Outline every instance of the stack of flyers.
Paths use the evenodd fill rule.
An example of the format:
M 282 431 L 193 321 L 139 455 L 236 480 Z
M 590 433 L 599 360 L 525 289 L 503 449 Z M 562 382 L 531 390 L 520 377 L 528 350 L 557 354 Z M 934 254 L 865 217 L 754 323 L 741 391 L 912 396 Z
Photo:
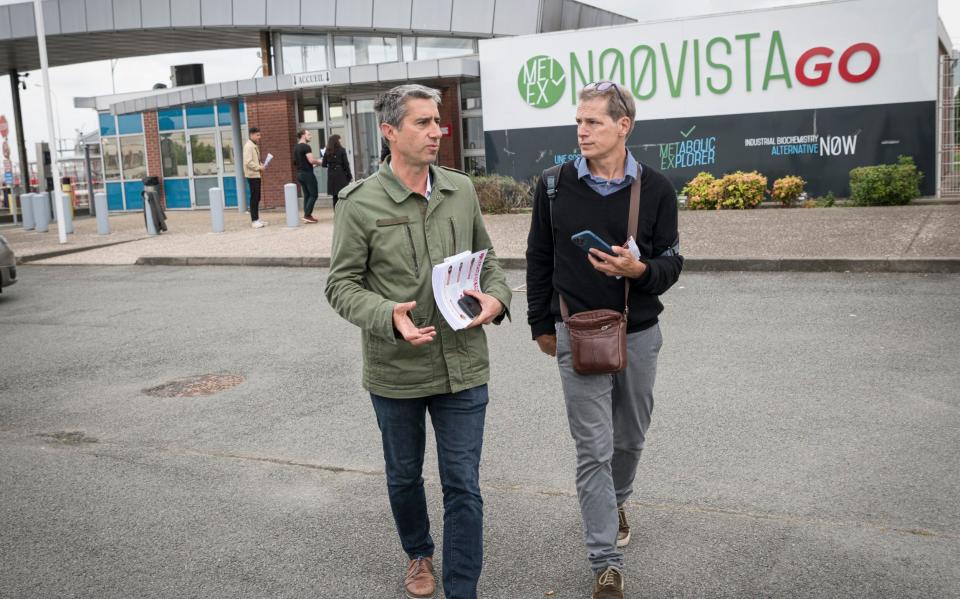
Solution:
M 468 326 L 474 320 L 460 308 L 458 301 L 463 297 L 466 290 L 474 290 L 480 293 L 480 274 L 487 250 L 482 250 L 474 253 L 465 252 L 446 258 L 443 263 L 433 267 L 432 274 L 432 282 L 435 301 L 441 313 L 453 330 L 460 330 Z

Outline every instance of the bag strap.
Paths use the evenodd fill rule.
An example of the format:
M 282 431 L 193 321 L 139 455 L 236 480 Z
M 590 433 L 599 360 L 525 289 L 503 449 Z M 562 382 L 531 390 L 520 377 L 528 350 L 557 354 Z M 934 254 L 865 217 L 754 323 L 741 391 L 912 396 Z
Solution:
M 631 185 L 630 202 L 628 217 L 628 233 L 636 242 L 638 226 L 641 185 L 639 176 Z M 629 307 L 630 279 L 625 277 L 624 280 L 624 309 L 623 313 L 626 320 L 629 314 Z M 558 293 L 562 318 L 565 323 L 570 318 L 568 307 L 562 295 Z M 554 246 L 554 257 L 556 265 L 556 240 Z M 553 214 L 551 200 L 551 224 Z M 548 171 L 544 171 L 545 177 Z

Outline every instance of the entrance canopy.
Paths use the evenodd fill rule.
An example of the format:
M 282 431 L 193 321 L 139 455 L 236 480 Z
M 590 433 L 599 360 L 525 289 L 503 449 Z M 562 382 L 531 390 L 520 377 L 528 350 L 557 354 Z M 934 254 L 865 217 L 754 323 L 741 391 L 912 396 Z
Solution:
M 260 46 L 260 31 L 326 32 L 331 31 L 372 31 L 419 35 L 488 38 L 634 22 L 628 18 L 570 0 L 473 0 L 464 3 L 451 0 L 393 0 L 384 3 L 367 0 L 62 0 L 42 1 L 50 66 L 145 55 Z M 0 73 L 39 69 L 32 1 L 0 4 Z

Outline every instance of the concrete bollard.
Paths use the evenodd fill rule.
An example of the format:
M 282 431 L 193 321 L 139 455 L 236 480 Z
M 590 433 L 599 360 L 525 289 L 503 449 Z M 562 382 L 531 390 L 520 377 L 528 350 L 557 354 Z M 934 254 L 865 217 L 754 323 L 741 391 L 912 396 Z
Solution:
M 225 207 L 222 189 L 214 187 L 209 189 L 209 205 L 212 223 L 212 231 L 215 233 L 221 233 L 225 232 L 224 213 Z
M 22 222 L 22 226 L 24 230 L 33 230 L 35 227 L 35 219 L 33 213 L 33 193 L 25 193 L 20 195 Z
M 107 194 L 101 192 L 94 195 L 95 212 L 97 221 L 97 229 L 99 235 L 107 235 L 111 233 L 108 216 Z
M 146 192 L 143 192 L 142 196 L 143 198 L 143 205 L 146 224 L 147 234 L 153 236 L 159 235 L 156 227 L 152 207 Z
M 289 183 L 284 185 L 285 208 L 287 225 L 288 228 L 296 228 L 299 224 L 299 211 L 297 191 L 297 184 Z
M 48 193 L 37 193 L 32 195 L 33 203 L 33 207 L 35 223 L 35 231 L 40 232 L 48 232 L 51 221 L 49 198 Z
M 73 213 L 71 199 L 69 196 L 65 195 L 61 197 L 63 207 L 63 214 L 65 229 L 66 234 L 74 234 L 73 217 Z

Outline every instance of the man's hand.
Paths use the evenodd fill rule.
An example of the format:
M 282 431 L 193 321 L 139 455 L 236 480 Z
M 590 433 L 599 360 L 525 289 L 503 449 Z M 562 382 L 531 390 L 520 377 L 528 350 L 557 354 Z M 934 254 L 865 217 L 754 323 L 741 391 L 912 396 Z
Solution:
M 481 313 L 465 328 L 471 328 L 491 323 L 494 319 L 502 313 L 505 308 L 501 302 L 493 296 L 472 290 L 465 290 L 465 295 L 468 295 L 478 300 L 481 306 Z
M 432 341 L 436 334 L 435 327 L 431 326 L 423 328 L 417 328 L 412 319 L 409 313 L 416 305 L 415 301 L 396 304 L 393 309 L 393 323 L 394 327 L 406 341 L 415 346 L 423 345 Z
M 595 269 L 609 276 L 624 276 L 630 278 L 640 278 L 646 270 L 646 264 L 635 258 L 628 248 L 620 246 L 611 246 L 615 254 L 612 256 L 594 248 L 590 249 L 588 258 Z
M 556 357 L 557 339 L 555 334 L 545 334 L 537 337 L 536 340 L 540 350 L 547 355 L 554 357 Z

